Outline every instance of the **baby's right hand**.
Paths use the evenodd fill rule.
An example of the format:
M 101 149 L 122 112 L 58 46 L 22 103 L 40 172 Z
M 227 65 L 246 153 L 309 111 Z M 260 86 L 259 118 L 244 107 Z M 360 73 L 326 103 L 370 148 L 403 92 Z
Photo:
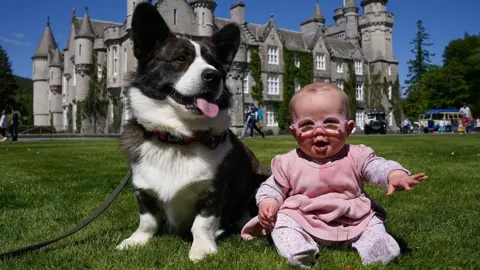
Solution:
M 277 201 L 274 199 L 265 199 L 260 202 L 259 207 L 259 215 L 258 213 L 260 224 L 265 228 L 273 228 L 274 225 L 276 220 L 276 215 L 279 209 L 279 205 Z

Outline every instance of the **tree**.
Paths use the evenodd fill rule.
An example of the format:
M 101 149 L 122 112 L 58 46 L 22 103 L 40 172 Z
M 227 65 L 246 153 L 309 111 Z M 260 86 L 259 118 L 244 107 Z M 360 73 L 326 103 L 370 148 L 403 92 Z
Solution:
M 407 90 L 405 94 L 409 95 L 408 94 L 412 87 L 418 87 L 419 81 L 420 83 L 421 76 L 427 72 L 430 65 L 430 57 L 436 55 L 430 52 L 425 48 L 434 44 L 432 43 L 427 43 L 430 37 L 430 36 L 427 32 L 422 20 L 417 20 L 417 32 L 415 36 L 410 43 L 414 45 L 414 48 L 410 51 L 414 54 L 415 58 L 408 61 L 408 70 L 407 79 L 404 84 L 407 84 Z
M 248 66 L 255 81 L 255 85 L 252 86 L 252 92 L 251 94 L 253 98 L 257 101 L 259 107 L 261 107 L 263 103 L 263 85 L 261 77 L 262 70 L 261 69 L 261 59 L 257 49 L 252 49 L 251 52 L 251 60 Z
M 12 74 L 11 63 L 8 56 L 6 52 L 0 44 L 0 110 L 9 109 L 16 107 L 15 96 L 18 89 L 18 86 L 15 79 L 14 75 Z
M 19 113 L 23 118 L 22 124 L 27 125 L 33 125 L 33 81 L 30 79 L 17 76 L 14 76 L 18 86 L 18 90 L 15 96 L 15 101 L 17 105 L 17 109 Z
M 349 97 L 350 107 L 350 112 L 349 119 L 355 119 L 356 117 L 357 102 L 356 101 L 356 87 L 357 83 L 356 76 L 353 63 L 349 61 L 348 66 L 348 70 L 349 76 L 347 80 L 344 85 L 344 90 L 348 97 Z
M 375 73 L 375 69 L 373 65 L 368 66 L 368 72 L 364 82 L 365 98 L 364 96 L 365 104 L 368 110 L 379 109 L 383 109 L 381 104 L 383 89 L 382 75 L 380 71 Z
M 393 109 L 394 111 L 395 120 L 398 126 L 404 118 L 405 117 L 404 115 L 403 100 L 401 97 L 399 77 L 397 73 L 397 77 L 392 87 L 392 101 L 391 99 Z
M 462 39 L 452 40 L 446 47 L 443 54 L 444 67 L 450 69 L 449 72 L 455 72 L 456 75 L 463 78 L 467 86 L 468 90 L 467 89 L 468 97 L 466 102 L 470 104 L 473 115 L 480 115 L 480 39 L 480 35 L 470 35 L 466 33 Z M 460 104 L 455 104 L 455 109 L 462 105 Z M 448 75 L 452 76 L 454 74 L 450 73 Z
M 108 95 L 106 81 L 106 68 L 100 65 L 102 69 L 101 74 L 101 78 L 98 77 L 98 67 L 97 58 L 95 53 L 93 53 L 92 58 L 92 63 L 90 71 L 89 89 L 86 97 L 83 103 L 83 108 L 85 116 L 88 118 L 93 125 L 93 132 L 96 133 L 97 131 L 97 125 L 100 120 L 105 120 L 107 115 L 108 105 Z

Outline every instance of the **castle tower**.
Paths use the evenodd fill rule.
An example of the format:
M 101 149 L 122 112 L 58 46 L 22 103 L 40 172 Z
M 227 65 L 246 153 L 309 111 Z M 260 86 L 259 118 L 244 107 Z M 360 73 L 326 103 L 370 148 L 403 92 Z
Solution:
M 337 8 L 334 10 L 334 14 L 333 18 L 335 22 L 336 25 L 340 25 L 344 23 L 345 23 L 345 19 L 343 11 L 343 8 Z
M 346 40 L 351 42 L 353 44 L 358 45 L 359 38 L 358 23 L 358 8 L 355 3 L 355 0 L 346 0 L 345 5 L 343 11 L 343 13 L 346 19 L 346 23 L 345 34 Z
M 63 129 L 63 121 L 62 98 L 62 70 L 63 62 L 62 55 L 58 48 L 50 53 L 50 60 L 49 70 L 50 78 L 49 76 L 50 96 L 50 108 L 51 118 L 53 126 L 57 129 Z
M 126 28 L 127 30 L 131 29 L 132 17 L 136 6 L 141 3 L 144 2 L 146 2 L 146 0 L 127 0 L 127 11 L 126 24 Z
M 214 0 L 194 0 L 190 3 L 197 18 L 198 30 L 198 36 L 211 36 L 214 31 L 214 12 L 217 5 Z
M 49 107 L 49 95 L 50 91 L 49 84 L 49 55 L 51 51 L 57 49 L 55 40 L 50 27 L 50 21 L 48 17 L 47 24 L 37 49 L 35 53 L 32 57 L 33 67 L 33 72 L 32 76 L 33 80 L 33 102 L 34 126 L 47 126 L 50 124 Z
M 75 70 L 77 75 L 76 82 L 76 95 L 75 99 L 78 101 L 84 100 L 88 92 L 88 86 L 90 74 L 90 70 L 92 62 L 92 56 L 93 52 L 95 35 L 88 13 L 88 9 L 86 6 L 85 10 L 85 14 L 80 26 L 79 31 L 75 37 Z
M 364 13 L 360 18 L 359 26 L 361 31 L 362 47 L 367 58 L 368 58 L 373 62 L 385 62 L 378 67 L 378 70 L 387 70 L 387 63 L 397 62 L 393 55 L 392 40 L 392 30 L 394 22 L 394 15 L 387 12 L 387 6 L 388 0 L 362 0 L 361 4 L 364 9 Z
M 320 8 L 320 6 L 317 0 L 315 9 L 312 18 L 308 19 L 301 23 L 301 32 L 304 34 L 311 34 L 316 33 L 318 29 L 323 29 L 326 21 L 324 16 Z

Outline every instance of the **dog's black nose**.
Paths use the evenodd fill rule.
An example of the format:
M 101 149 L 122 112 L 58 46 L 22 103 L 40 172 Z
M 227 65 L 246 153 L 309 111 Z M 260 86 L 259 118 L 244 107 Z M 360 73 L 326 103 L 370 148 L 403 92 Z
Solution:
M 201 76 L 204 82 L 211 86 L 216 86 L 220 83 L 221 79 L 221 73 L 218 71 L 214 69 L 206 69 L 202 72 Z

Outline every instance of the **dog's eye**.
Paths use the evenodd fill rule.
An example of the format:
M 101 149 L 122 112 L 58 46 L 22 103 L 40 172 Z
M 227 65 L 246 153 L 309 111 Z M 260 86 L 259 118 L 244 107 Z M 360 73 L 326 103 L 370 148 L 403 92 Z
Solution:
M 180 62 L 186 62 L 186 57 L 184 56 L 178 56 L 174 58 L 173 61 Z

